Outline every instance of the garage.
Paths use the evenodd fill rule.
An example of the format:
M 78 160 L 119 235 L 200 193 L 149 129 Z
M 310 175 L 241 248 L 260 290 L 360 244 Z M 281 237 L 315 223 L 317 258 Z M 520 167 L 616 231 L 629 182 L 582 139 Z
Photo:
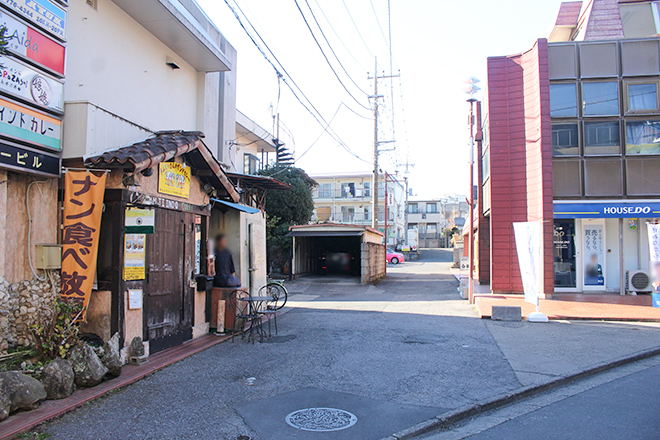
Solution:
M 362 226 L 335 224 L 316 224 L 312 225 L 291 226 L 289 236 L 293 238 L 292 276 L 296 277 L 311 276 L 322 276 L 359 279 L 361 283 L 370 283 L 382 279 L 386 274 L 386 250 L 383 244 L 383 234 L 369 227 Z

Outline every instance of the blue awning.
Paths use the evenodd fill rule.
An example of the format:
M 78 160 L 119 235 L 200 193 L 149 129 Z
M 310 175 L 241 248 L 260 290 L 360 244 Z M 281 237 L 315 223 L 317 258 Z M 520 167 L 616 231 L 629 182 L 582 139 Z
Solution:
M 217 199 L 211 199 L 210 198 L 211 202 L 221 204 L 230 208 L 234 209 L 250 214 L 255 214 L 260 212 L 259 209 L 244 205 L 221 200 Z

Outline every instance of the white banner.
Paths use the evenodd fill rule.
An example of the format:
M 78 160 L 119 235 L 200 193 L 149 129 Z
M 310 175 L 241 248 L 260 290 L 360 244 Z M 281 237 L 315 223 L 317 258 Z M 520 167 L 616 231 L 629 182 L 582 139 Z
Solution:
M 656 291 L 660 288 L 660 224 L 647 223 L 649 244 L 649 253 L 650 259 L 651 277 L 653 285 Z
M 543 268 L 542 261 L 542 222 L 521 222 L 519 223 L 513 223 L 517 252 L 525 297 L 525 301 L 537 305 L 539 298 L 541 287 L 541 276 Z

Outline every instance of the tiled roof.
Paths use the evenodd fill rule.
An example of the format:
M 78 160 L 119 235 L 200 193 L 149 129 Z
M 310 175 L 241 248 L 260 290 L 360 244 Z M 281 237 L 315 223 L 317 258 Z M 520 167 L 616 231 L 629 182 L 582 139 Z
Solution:
M 581 10 L 582 6 L 582 1 L 575 1 L 573 2 L 564 2 L 561 4 L 557 19 L 555 26 L 569 26 L 574 27 L 577 25 Z
M 182 131 L 162 131 L 156 133 L 156 136 L 129 146 L 106 152 L 98 156 L 87 158 L 84 163 L 88 166 L 125 167 L 132 171 L 137 172 L 180 155 L 197 147 L 204 137 L 204 133 L 197 131 L 186 132 Z
M 153 137 L 129 146 L 106 152 L 100 155 L 88 158 L 84 161 L 87 167 L 104 168 L 119 168 L 129 172 L 136 173 L 155 166 L 160 163 L 182 156 L 193 169 L 203 171 L 198 177 L 211 185 L 218 191 L 220 196 L 228 197 L 235 202 L 239 201 L 239 196 L 234 186 L 211 152 L 202 141 L 204 134 L 198 131 L 159 131 Z

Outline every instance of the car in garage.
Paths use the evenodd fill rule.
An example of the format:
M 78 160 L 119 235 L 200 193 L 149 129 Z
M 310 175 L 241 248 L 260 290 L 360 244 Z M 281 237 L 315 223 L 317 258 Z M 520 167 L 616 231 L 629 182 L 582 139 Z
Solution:
M 403 254 L 395 251 L 391 249 L 387 249 L 387 255 L 386 253 L 387 262 L 393 264 L 397 264 L 405 262 L 405 259 Z

